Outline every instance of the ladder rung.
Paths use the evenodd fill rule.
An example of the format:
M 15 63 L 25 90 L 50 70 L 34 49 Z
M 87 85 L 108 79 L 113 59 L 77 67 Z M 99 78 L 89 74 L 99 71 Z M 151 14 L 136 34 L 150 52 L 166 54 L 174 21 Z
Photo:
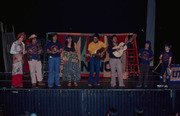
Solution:
M 137 56 L 127 56 L 127 58 L 137 58 Z
M 136 63 L 128 63 L 128 65 L 139 65 Z
M 130 62 L 136 62 L 134 61 L 127 61 Z
M 128 55 L 133 54 L 131 55 L 137 54 L 133 52 L 129 52 Z
M 135 51 L 137 49 L 127 49 L 128 51 L 132 50 Z

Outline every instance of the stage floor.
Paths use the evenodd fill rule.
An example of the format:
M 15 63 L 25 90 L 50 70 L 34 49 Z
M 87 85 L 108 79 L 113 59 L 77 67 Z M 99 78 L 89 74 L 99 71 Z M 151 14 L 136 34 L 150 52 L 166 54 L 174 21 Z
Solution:
M 125 87 L 122 87 L 124 88 L 118 86 L 118 80 L 116 87 L 111 87 L 110 84 L 110 78 L 100 77 L 99 80 L 100 86 L 95 86 L 95 85 L 91 87 L 87 86 L 87 77 L 82 77 L 76 88 L 72 82 L 72 86 L 70 87 L 67 86 L 67 82 L 63 82 L 60 80 L 62 86 L 60 87 L 54 87 L 51 89 L 163 89 L 165 88 L 157 88 L 157 84 L 159 83 L 159 77 L 156 75 L 150 75 L 148 81 L 148 86 L 149 87 L 145 88 L 142 86 L 141 88 L 137 88 L 136 85 L 138 82 L 138 77 L 135 77 L 131 76 L 127 79 L 124 79 Z M 0 88 L 11 88 L 11 75 L 9 74 L 1 74 L 0 77 Z M 30 78 L 29 74 L 25 74 L 23 78 L 23 85 L 24 87 L 20 89 L 31 89 L 32 87 Z M 179 89 L 180 89 L 180 84 L 176 83 L 172 83 L 174 84 L 169 84 L 169 87 L 165 89 Z M 48 89 L 47 82 L 47 76 L 45 76 L 43 80 L 43 81 L 46 85 L 42 87 L 34 88 L 32 89 Z
M 47 86 L 47 77 L 44 77 L 44 81 L 46 84 L 46 86 L 37 88 L 32 88 L 31 83 L 30 77 L 28 74 L 24 75 L 23 80 L 24 88 L 11 88 L 11 75 L 0 75 L 0 106 L 4 115 L 16 116 L 26 111 L 35 113 L 39 116 L 101 116 L 105 116 L 110 108 L 114 108 L 118 109 L 118 115 L 125 116 L 133 116 L 134 112 L 137 108 L 142 107 L 144 111 L 145 116 L 169 116 L 176 113 L 180 111 L 179 107 L 180 103 L 180 84 L 170 84 L 168 88 L 157 88 L 156 86 L 159 81 L 159 77 L 156 75 L 150 75 L 148 81 L 148 88 L 137 88 L 136 85 L 138 82 L 138 77 L 134 77 L 130 76 L 129 78 L 124 80 L 125 86 L 124 88 L 119 87 L 117 82 L 117 86 L 112 88 L 110 85 L 110 78 L 100 78 L 99 81 L 101 85 L 97 86 L 87 87 L 87 78 L 83 77 L 79 83 L 79 87 L 76 87 L 72 84 L 71 88 L 67 86 L 67 82 L 61 82 L 62 87 L 56 87 L 49 89 Z

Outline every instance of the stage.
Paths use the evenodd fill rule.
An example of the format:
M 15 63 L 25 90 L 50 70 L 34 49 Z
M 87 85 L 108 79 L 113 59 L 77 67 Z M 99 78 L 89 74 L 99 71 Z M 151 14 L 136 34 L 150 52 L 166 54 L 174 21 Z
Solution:
M 53 87 L 53 89 L 160 89 L 156 87 L 159 82 L 159 75 L 157 73 L 153 73 L 152 70 L 150 70 L 148 80 L 148 86 L 149 87 L 145 88 L 142 86 L 141 88 L 137 88 L 136 86 L 138 82 L 138 76 L 135 76 L 135 77 L 132 75 L 130 76 L 126 79 L 124 79 L 125 87 L 122 87 L 124 88 L 118 86 L 118 80 L 116 79 L 117 84 L 116 87 L 111 87 L 110 84 L 110 78 L 106 77 L 99 77 L 99 81 L 101 85 L 99 86 L 93 86 L 91 87 L 87 86 L 87 77 L 81 77 L 81 79 L 77 87 L 74 86 L 72 82 L 72 86 L 70 87 L 67 86 L 67 82 L 62 82 L 60 77 L 61 86 L 60 88 L 58 87 Z M 49 76 L 45 75 L 43 81 L 46 85 L 46 86 L 36 88 L 32 88 L 31 81 L 31 79 L 29 73 L 25 73 L 23 76 L 23 89 L 48 89 L 47 85 L 47 81 L 48 77 Z M 9 73 L 1 73 L 0 76 L 0 88 L 7 88 L 5 89 L 11 88 L 11 74 Z M 168 89 L 180 89 L 180 83 L 170 83 Z
M 143 108 L 145 116 L 169 116 L 172 114 L 180 111 L 179 105 L 180 105 L 180 84 L 170 84 L 168 88 L 157 88 L 156 86 L 158 83 L 158 75 L 152 75 L 149 77 L 148 86 L 147 88 L 136 88 L 137 80 L 138 77 L 130 77 L 124 80 L 126 86 L 123 88 L 117 86 L 112 88 L 110 85 L 110 78 L 100 78 L 100 86 L 87 87 L 87 78 L 82 77 L 78 87 L 75 87 L 72 83 L 72 87 L 67 87 L 67 82 L 61 82 L 62 87 L 55 87 L 50 90 L 47 86 L 47 77 L 44 77 L 44 81 L 46 84 L 46 86 L 37 88 L 32 88 L 30 79 L 29 74 L 25 74 L 23 80 L 24 88 L 11 89 L 11 78 L 9 74 L 7 75 L 1 75 L 0 90 L 0 106 L 2 113 L 6 116 L 16 116 L 21 114 L 24 112 L 35 113 L 39 116 L 105 116 L 110 108 L 114 108 L 118 110 L 118 116 L 134 116 L 137 108 Z

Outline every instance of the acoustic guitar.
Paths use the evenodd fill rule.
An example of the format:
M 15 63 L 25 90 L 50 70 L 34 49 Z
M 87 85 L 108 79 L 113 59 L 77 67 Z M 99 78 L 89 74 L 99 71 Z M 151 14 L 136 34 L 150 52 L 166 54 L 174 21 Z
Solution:
M 106 49 L 102 47 L 102 48 L 99 49 L 95 51 L 95 54 L 92 54 L 92 56 L 93 57 L 103 60 L 106 58 L 106 52 L 104 53 L 102 57 L 101 58 L 101 53 Z M 85 54 L 84 57 L 90 57 L 91 55 L 91 54 Z
M 132 38 L 130 38 L 127 42 L 123 43 L 125 42 L 121 42 L 118 46 L 116 46 L 111 49 L 120 49 L 118 50 L 117 50 L 113 52 L 114 56 L 119 57 L 121 57 L 123 53 L 127 48 L 127 44 L 133 41 L 133 40 L 136 36 L 137 35 L 133 35 Z

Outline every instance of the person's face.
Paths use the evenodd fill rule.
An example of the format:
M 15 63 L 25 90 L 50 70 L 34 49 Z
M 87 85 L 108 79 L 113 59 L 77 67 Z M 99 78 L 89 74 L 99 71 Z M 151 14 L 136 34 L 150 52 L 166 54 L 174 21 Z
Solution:
M 167 46 L 165 46 L 165 51 L 169 51 L 171 49 Z
M 33 44 L 37 43 L 37 38 L 33 38 L 32 41 Z
M 54 35 L 52 38 L 53 41 L 57 41 L 57 35 Z
M 145 45 L 145 48 L 149 48 L 149 44 L 147 42 Z
M 22 37 L 21 35 L 19 39 L 17 40 L 22 41 L 23 41 L 24 38 L 23 34 Z
M 67 39 L 68 43 L 71 42 L 72 42 L 72 38 L 70 37 L 68 38 Z
M 113 37 L 112 41 L 113 43 L 117 43 L 117 37 Z
M 97 37 L 93 37 L 94 42 L 97 43 L 98 42 L 98 38 Z

